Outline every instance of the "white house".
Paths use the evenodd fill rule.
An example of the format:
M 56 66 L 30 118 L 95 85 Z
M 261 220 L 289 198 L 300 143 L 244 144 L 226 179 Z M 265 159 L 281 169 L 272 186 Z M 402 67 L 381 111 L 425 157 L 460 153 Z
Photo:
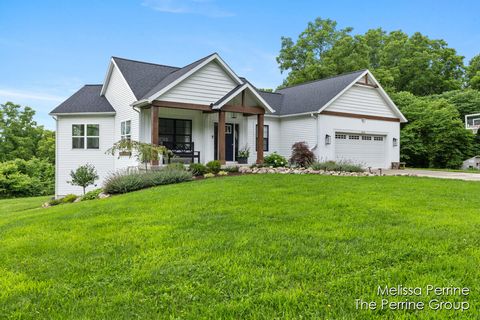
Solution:
M 465 128 L 472 131 L 475 135 L 480 127 L 480 113 L 474 113 L 476 114 L 471 114 L 465 115 Z
M 235 164 L 238 150 L 246 145 L 250 148 L 249 163 L 262 163 L 265 154 L 276 152 L 289 158 L 293 142 L 305 141 L 320 160 L 350 161 L 374 168 L 386 168 L 399 161 L 400 123 L 407 121 L 370 72 L 363 70 L 284 88 L 271 93 L 258 90 L 244 78 L 240 77 L 215 53 L 181 68 L 112 57 L 103 84 L 86 85 L 50 113 L 56 120 L 56 195 L 61 196 L 70 193 L 78 193 L 80 189 L 67 183 L 70 171 L 86 163 L 94 164 L 100 177 L 98 186 L 110 172 L 137 165 L 135 158 L 106 155 L 105 151 L 120 139 L 129 139 L 166 146 L 171 149 L 197 155 L 201 163 L 216 159 L 227 164 Z

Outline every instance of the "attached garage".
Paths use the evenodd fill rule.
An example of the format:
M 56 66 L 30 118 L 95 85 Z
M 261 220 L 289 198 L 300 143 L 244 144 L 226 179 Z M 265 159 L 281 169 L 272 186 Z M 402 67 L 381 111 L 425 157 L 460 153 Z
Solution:
M 382 135 L 363 134 L 342 132 L 335 132 L 335 161 L 345 161 L 363 165 L 364 167 L 381 168 L 386 167 L 386 156 L 387 152 L 386 147 L 386 136 Z

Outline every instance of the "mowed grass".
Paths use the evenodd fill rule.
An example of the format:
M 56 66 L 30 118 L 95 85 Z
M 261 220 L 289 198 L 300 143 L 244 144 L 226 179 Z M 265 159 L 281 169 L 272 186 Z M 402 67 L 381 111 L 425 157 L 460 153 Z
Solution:
M 435 318 L 468 319 L 478 318 L 480 295 L 480 183 L 412 177 L 348 177 L 293 175 L 250 175 L 216 179 L 210 179 L 154 188 L 106 199 L 82 202 L 45 209 L 30 209 L 13 213 L 3 212 L 10 207 L 0 204 L 0 318 L 39 319 L 122 319 L 145 318 L 186 319 L 368 319 L 376 318 L 429 319 Z M 436 311 L 428 309 L 421 311 L 355 310 L 355 298 L 380 302 L 377 292 L 378 285 L 424 287 L 428 285 L 470 287 L 469 297 L 438 297 L 444 301 L 469 301 L 470 309 L 466 311 Z M 433 295 L 409 298 L 409 300 L 429 302 Z M 406 298 L 389 297 L 398 302 Z

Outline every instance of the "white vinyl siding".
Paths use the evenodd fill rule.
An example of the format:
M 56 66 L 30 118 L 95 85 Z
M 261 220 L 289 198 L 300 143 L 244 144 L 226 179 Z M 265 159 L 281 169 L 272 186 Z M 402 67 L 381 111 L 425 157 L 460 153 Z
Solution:
M 221 68 L 217 62 L 211 62 L 203 67 L 158 98 L 158 100 L 177 102 L 209 105 L 217 101 L 233 89 L 237 85 L 233 79 Z
M 394 118 L 398 118 L 380 94 L 377 88 L 373 88 L 362 86 L 358 86 L 354 85 L 349 89 L 329 106 L 325 109 L 328 111 L 357 114 L 361 114 L 375 116 Z
M 56 195 L 61 196 L 71 193 L 78 194 L 82 194 L 82 188 L 68 183 L 71 179 L 70 176 L 70 171 L 75 170 L 80 166 L 88 163 L 94 165 L 100 178 L 95 183 L 97 187 L 101 186 L 103 180 L 114 168 L 114 157 L 104 153 L 113 145 L 114 125 L 114 117 L 110 116 L 58 116 L 57 121 L 56 144 Z M 99 149 L 72 149 L 72 125 L 79 124 L 98 124 L 99 128 Z M 90 186 L 87 191 L 96 187 Z
M 288 159 L 291 155 L 291 148 L 294 143 L 299 142 L 306 142 L 310 149 L 314 148 L 316 144 L 316 132 L 317 120 L 309 115 L 303 116 L 282 118 L 280 126 L 280 144 L 279 153 Z
M 125 121 L 131 121 L 131 140 L 139 140 L 139 114 L 132 108 L 131 103 L 137 100 L 118 68 L 114 65 L 107 88 L 104 95 L 116 111 L 114 126 L 113 142 L 118 142 L 121 138 L 121 123 Z M 120 169 L 132 166 L 136 166 L 137 162 L 134 156 L 130 157 L 124 156 L 121 157 L 115 156 L 115 169 Z

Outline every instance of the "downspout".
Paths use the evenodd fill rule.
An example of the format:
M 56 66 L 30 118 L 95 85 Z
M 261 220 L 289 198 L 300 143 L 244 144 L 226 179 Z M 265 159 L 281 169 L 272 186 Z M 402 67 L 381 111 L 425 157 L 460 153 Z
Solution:
M 314 146 L 310 149 L 312 151 L 317 149 L 319 141 L 319 137 L 318 118 L 318 114 L 311 113 L 310 115 L 315 121 L 315 141 L 316 141 Z

